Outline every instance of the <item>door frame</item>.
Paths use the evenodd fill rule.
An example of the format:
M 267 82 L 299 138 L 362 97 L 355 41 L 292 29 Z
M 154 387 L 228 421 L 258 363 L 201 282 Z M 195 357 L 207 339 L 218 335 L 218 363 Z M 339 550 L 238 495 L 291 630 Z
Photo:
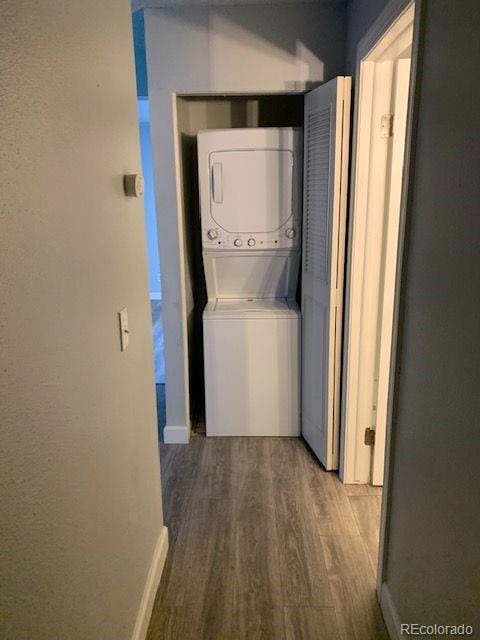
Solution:
M 377 593 L 388 630 L 392 638 L 398 637 L 399 621 L 387 586 L 385 581 L 388 567 L 388 546 L 390 526 L 392 489 L 394 465 L 395 420 L 397 365 L 401 344 L 398 338 L 403 303 L 402 296 L 402 284 L 405 273 L 403 268 L 405 259 L 408 203 L 411 197 L 411 187 L 409 176 L 413 174 L 414 158 L 411 152 L 413 141 L 416 135 L 417 114 L 421 79 L 417 71 L 420 52 L 420 40 L 424 22 L 425 2 L 421 0 L 415 0 L 415 7 L 407 119 L 404 164 L 399 222 L 399 234 L 395 283 L 394 319 L 393 323 L 386 432 L 385 471 L 380 523 L 380 534 L 377 579 Z M 357 47 L 356 70 L 355 78 L 359 78 L 361 62 L 400 16 L 411 5 L 411 0 L 390 0 L 382 12 Z M 357 139 L 359 128 L 358 117 L 360 90 L 358 82 L 355 91 L 354 131 L 352 155 L 352 169 L 351 212 L 355 204 L 354 183 Z
M 167 444 L 189 444 L 192 433 L 192 418 L 190 410 L 190 371 L 191 361 L 189 351 L 189 328 L 188 324 L 189 306 L 191 302 L 191 293 L 187 284 L 187 247 L 185 221 L 184 195 L 182 173 L 182 153 L 180 141 L 181 132 L 179 126 L 179 101 L 191 98 L 220 98 L 225 99 L 237 97 L 280 96 L 305 96 L 306 90 L 277 90 L 211 91 L 173 91 L 168 94 L 171 101 L 169 107 L 169 114 L 171 118 L 171 127 L 169 133 L 172 137 L 173 167 L 173 172 L 175 191 L 175 212 L 176 232 L 175 237 L 178 242 L 178 265 L 179 285 L 178 289 L 180 322 L 178 338 L 181 344 L 182 351 L 181 366 L 175 365 L 178 371 L 177 384 L 181 377 L 182 385 L 183 413 L 185 424 L 170 424 L 169 416 L 170 396 L 179 392 L 170 383 L 170 355 L 168 345 L 167 334 L 165 341 L 165 400 L 167 416 L 167 421 L 163 431 L 163 441 Z M 169 270 L 161 265 L 161 273 L 166 275 Z M 161 207 L 157 206 L 157 223 Z M 154 173 L 159 164 L 154 161 Z M 168 251 L 162 251 L 160 246 L 160 256 Z M 155 173 L 155 185 L 159 178 Z M 165 289 L 168 284 L 165 278 Z
M 401 320 L 403 280 L 405 276 L 404 268 L 408 227 L 407 210 L 411 195 L 412 188 L 409 178 L 413 173 L 415 159 L 411 152 L 413 142 L 416 135 L 418 104 L 420 97 L 421 78 L 417 72 L 420 53 L 420 45 L 426 3 L 422 0 L 414 0 L 415 5 L 407 119 L 404 163 L 399 221 L 399 235 L 396 268 L 391 357 L 390 362 L 386 430 L 384 487 L 382 499 L 376 588 L 381 607 L 389 633 L 392 638 L 398 638 L 399 620 L 386 583 L 388 564 L 388 547 L 391 518 L 391 505 L 394 463 L 395 423 L 397 388 L 396 383 L 398 375 L 397 364 L 401 346 L 399 335 Z M 355 78 L 360 78 L 360 67 L 363 60 L 400 16 L 412 4 L 412 0 L 390 0 L 357 47 Z M 359 125 L 358 119 L 359 115 L 360 83 L 356 82 L 353 133 L 350 214 L 355 210 L 355 171 Z M 342 428 L 345 424 L 344 403 L 345 397 L 342 393 Z M 348 283 L 347 281 L 346 310 L 348 314 Z M 345 355 L 343 375 L 347 363 Z M 352 215 L 350 215 L 350 227 L 352 223 Z M 349 330 L 346 324 L 346 336 Z M 342 441 L 345 436 L 342 430 Z M 344 451 L 342 447 L 342 463 Z
M 368 307 L 368 299 L 380 285 L 380 274 L 373 271 L 373 279 L 366 273 L 367 239 L 375 227 L 370 220 L 370 228 L 367 214 L 369 202 L 373 189 L 386 189 L 386 175 L 380 171 L 378 177 L 370 169 L 372 156 L 387 170 L 387 145 L 379 137 L 378 144 L 372 144 L 371 127 L 372 115 L 377 105 L 373 103 L 374 95 L 390 107 L 390 91 L 384 97 L 374 90 L 374 83 L 379 74 L 385 74 L 385 83 L 390 81 L 391 69 L 384 70 L 378 63 L 383 54 L 396 45 L 407 35 L 409 44 L 412 40 L 412 36 L 407 32 L 411 29 L 412 15 L 419 3 L 412 0 L 391 0 L 366 34 L 357 47 L 354 122 L 353 126 L 350 200 L 345 311 L 345 327 L 342 380 L 340 477 L 345 484 L 367 484 L 371 479 L 372 448 L 363 442 L 364 430 L 373 424 L 366 420 L 373 418 L 372 396 L 373 389 L 360 390 L 361 364 L 369 356 L 371 361 L 375 356 L 373 346 L 377 346 L 377 330 L 374 335 L 363 322 L 364 307 Z M 402 185 L 402 197 L 405 189 L 407 155 L 410 144 L 410 132 L 412 84 L 415 68 L 415 18 L 414 27 L 406 134 L 405 139 L 405 158 Z M 397 257 L 391 260 L 390 271 L 398 274 L 398 259 L 402 250 L 403 198 L 400 206 Z M 383 429 L 378 430 L 378 437 L 382 445 L 387 437 L 388 409 L 383 412 Z M 392 342 L 393 350 L 397 314 L 394 304 Z M 372 258 L 380 263 L 382 259 L 379 253 Z M 379 309 L 376 300 L 373 308 Z M 372 175 L 376 182 L 372 186 Z M 372 370 L 372 388 L 374 383 Z

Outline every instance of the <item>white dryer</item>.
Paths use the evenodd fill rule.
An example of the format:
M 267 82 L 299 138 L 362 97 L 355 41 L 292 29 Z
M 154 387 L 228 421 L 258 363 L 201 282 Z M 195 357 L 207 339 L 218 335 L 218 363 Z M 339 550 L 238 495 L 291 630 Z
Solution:
M 300 257 L 302 138 L 300 129 L 286 128 L 205 130 L 198 134 L 198 152 L 203 254 L 208 300 L 203 316 L 205 375 L 206 435 L 228 436 L 297 436 L 300 432 L 300 313 L 295 301 Z

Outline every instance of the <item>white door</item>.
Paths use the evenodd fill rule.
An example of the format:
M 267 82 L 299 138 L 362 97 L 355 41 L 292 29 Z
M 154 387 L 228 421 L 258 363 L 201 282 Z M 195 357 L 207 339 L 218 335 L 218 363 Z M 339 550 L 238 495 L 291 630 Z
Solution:
M 379 325 L 377 331 L 377 359 L 375 373 L 377 392 L 376 402 L 375 439 L 372 458 L 371 480 L 373 485 L 383 485 L 390 370 L 394 314 L 396 272 L 398 248 L 400 212 L 405 146 L 410 70 L 411 60 L 406 58 L 395 61 L 394 68 L 392 104 L 393 126 L 389 163 L 390 173 L 386 178 L 386 193 L 384 267 L 382 290 L 381 294 L 382 298 L 379 316 Z
M 302 300 L 302 434 L 323 465 L 328 470 L 337 469 L 339 456 L 340 372 L 345 229 L 349 136 L 351 77 L 338 77 L 305 95 L 303 218 Z

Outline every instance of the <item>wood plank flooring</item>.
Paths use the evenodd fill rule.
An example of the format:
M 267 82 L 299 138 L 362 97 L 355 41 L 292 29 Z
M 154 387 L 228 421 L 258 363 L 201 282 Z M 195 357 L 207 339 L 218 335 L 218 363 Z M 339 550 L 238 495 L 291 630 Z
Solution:
M 152 337 L 153 343 L 153 350 L 155 370 L 155 380 L 156 384 L 164 384 L 165 382 L 164 340 L 163 321 L 163 305 L 162 300 L 151 300 Z
M 291 438 L 207 438 L 196 435 L 189 445 L 161 445 L 161 459 L 165 522 L 169 529 L 170 547 L 153 610 L 146 640 L 380 640 L 388 638 L 375 595 L 375 578 L 381 491 L 375 488 L 343 486 L 336 474 L 324 472 L 302 440 Z

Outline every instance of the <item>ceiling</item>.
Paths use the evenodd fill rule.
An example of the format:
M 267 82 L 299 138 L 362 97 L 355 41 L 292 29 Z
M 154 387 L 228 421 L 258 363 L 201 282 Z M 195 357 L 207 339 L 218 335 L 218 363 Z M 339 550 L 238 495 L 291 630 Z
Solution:
M 131 0 L 132 11 L 145 8 L 162 7 L 191 6 L 242 5 L 248 4 L 252 5 L 261 5 L 296 4 L 315 3 L 328 4 L 343 4 L 346 0 Z

